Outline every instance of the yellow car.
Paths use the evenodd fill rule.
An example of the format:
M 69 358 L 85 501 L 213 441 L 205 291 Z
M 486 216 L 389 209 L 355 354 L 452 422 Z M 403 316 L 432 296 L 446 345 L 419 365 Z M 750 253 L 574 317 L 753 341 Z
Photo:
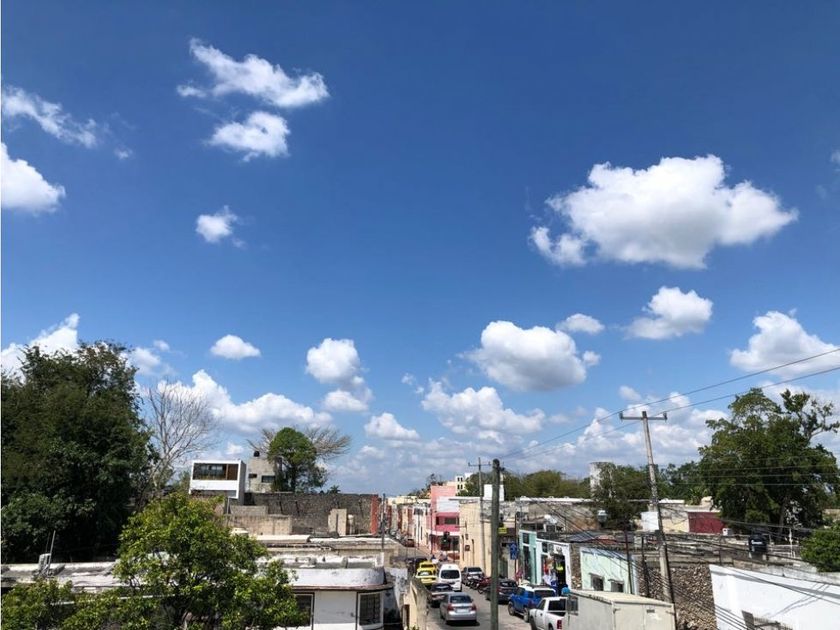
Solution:
M 437 565 L 430 561 L 423 561 L 417 564 L 417 571 L 424 570 L 428 570 L 432 571 L 436 573 L 437 571 Z
M 435 583 L 437 579 L 436 572 L 430 569 L 420 569 L 415 573 L 415 578 L 421 581 L 422 584 L 427 586 Z

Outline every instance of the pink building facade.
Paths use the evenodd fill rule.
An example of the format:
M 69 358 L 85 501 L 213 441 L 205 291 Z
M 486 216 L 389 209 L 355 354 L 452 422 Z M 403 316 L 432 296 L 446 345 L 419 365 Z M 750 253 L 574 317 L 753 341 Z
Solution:
M 460 504 L 455 498 L 457 490 L 454 486 L 434 485 L 430 489 L 430 508 L 428 518 L 429 545 L 434 554 L 446 553 L 452 559 L 458 559 L 460 554 L 460 527 L 459 520 Z

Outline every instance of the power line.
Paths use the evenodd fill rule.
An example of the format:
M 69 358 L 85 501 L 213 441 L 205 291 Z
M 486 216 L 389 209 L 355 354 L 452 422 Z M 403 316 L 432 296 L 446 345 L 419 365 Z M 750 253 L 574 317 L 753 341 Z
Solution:
M 542 446 L 566 436 L 582 431 L 590 427 L 592 423 L 607 420 L 623 412 L 623 409 L 603 416 L 597 417 L 586 424 L 576 427 L 565 432 L 532 445 L 511 451 L 502 457 L 515 460 L 548 452 L 553 449 L 542 451 L 533 451 L 535 447 Z M 840 370 L 840 365 L 811 373 L 790 378 L 754 388 L 762 390 L 774 387 Z M 663 411 L 663 413 L 668 413 L 694 407 L 705 404 L 742 395 L 742 391 L 670 408 Z M 579 440 L 582 442 L 597 437 L 601 437 L 621 429 L 621 424 L 619 426 L 590 437 L 585 435 Z M 814 357 L 800 360 L 802 361 L 809 360 Z M 840 351 L 840 347 L 833 351 Z M 815 358 L 823 355 L 814 355 Z M 706 389 L 713 387 L 709 385 Z

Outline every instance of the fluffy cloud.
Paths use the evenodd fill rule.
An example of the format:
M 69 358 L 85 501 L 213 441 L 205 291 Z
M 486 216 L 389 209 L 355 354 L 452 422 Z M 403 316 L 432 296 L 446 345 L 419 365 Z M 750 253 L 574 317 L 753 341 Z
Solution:
M 651 316 L 636 318 L 628 328 L 628 336 L 658 340 L 682 336 L 687 333 L 701 333 L 712 316 L 713 301 L 700 297 L 695 291 L 683 292 L 677 287 L 663 287 L 651 298 L 645 309 Z
M 49 183 L 36 169 L 23 159 L 11 159 L 9 155 L 5 144 L 0 143 L 0 171 L 2 171 L 2 187 L 0 191 L 1 203 L 3 210 L 15 210 L 32 214 L 54 211 L 60 201 L 65 195 L 65 190 L 63 186 Z
M 574 340 L 562 331 L 554 331 L 545 327 L 534 327 L 530 329 L 523 329 L 508 321 L 496 321 L 489 324 L 481 334 L 481 347 L 464 355 L 479 366 L 489 378 L 513 389 L 523 391 L 547 391 L 583 382 L 586 377 L 586 362 L 578 356 Z M 592 353 L 589 360 L 595 357 Z
M 796 218 L 797 212 L 784 210 L 776 196 L 755 187 L 747 180 L 728 187 L 725 182 L 726 170 L 721 158 L 711 155 L 690 159 L 669 157 L 646 169 L 614 167 L 608 163 L 595 165 L 588 175 L 588 185 L 568 194 L 554 196 L 547 200 L 548 205 L 567 221 L 570 231 L 553 242 L 546 227 L 536 227 L 531 234 L 531 241 L 545 257 L 555 264 L 578 265 L 585 262 L 589 249 L 602 259 L 630 263 L 660 263 L 679 268 L 704 268 L 706 255 L 715 247 L 749 244 L 760 238 L 771 236 Z
M 537 226 L 532 228 L 530 235 L 530 240 L 540 254 L 554 264 L 562 266 L 582 266 L 586 264 L 585 249 L 587 241 L 565 233 L 553 241 L 548 228 L 543 226 Z
M 244 403 L 234 403 L 227 390 L 202 369 L 193 375 L 191 385 L 176 382 L 175 387 L 203 398 L 216 418 L 233 429 L 243 432 L 249 432 L 266 427 L 273 428 L 297 424 L 315 426 L 327 424 L 331 419 L 329 414 L 315 411 L 309 407 L 298 403 L 280 394 L 268 393 Z
M 210 351 L 213 355 L 234 360 L 240 360 L 244 358 L 254 357 L 258 357 L 262 354 L 259 349 L 250 343 L 235 335 L 228 334 L 217 340 L 211 348 Z
M 763 315 L 757 317 L 752 321 L 759 332 L 750 337 L 746 350 L 733 350 L 730 355 L 730 361 L 733 366 L 747 372 L 757 371 L 835 350 L 838 346 L 821 340 L 818 336 L 807 333 L 794 317 L 775 311 L 770 311 Z M 775 369 L 772 372 L 786 378 L 805 374 L 840 365 L 840 351 L 811 360 Z
M 315 73 L 303 74 L 297 77 L 289 77 L 281 67 L 255 55 L 248 55 L 241 61 L 237 61 L 216 48 L 203 44 L 200 40 L 194 39 L 190 41 L 190 51 L 196 60 L 203 64 L 213 77 L 213 86 L 206 88 L 189 85 L 178 86 L 179 94 L 186 97 L 224 96 L 228 94 L 237 93 L 248 95 L 277 108 L 295 108 L 319 102 L 327 98 L 329 94 L 322 75 Z
M 626 401 L 633 403 L 641 401 L 642 399 L 641 395 L 635 390 L 631 387 L 625 385 L 621 385 L 619 389 L 619 396 Z
M 80 318 L 78 314 L 73 313 L 60 323 L 50 328 L 43 330 L 34 338 L 26 344 L 12 343 L 1 351 L 0 360 L 3 370 L 17 373 L 19 370 L 25 346 L 37 346 L 45 355 L 61 351 L 72 351 L 78 348 L 78 326 Z
M 204 238 L 207 243 L 217 243 L 226 238 L 232 235 L 234 230 L 233 225 L 239 220 L 238 216 L 231 212 L 226 205 L 222 210 L 212 215 L 206 214 L 199 215 L 196 221 L 196 232 Z
M 832 152 L 830 156 L 830 162 L 840 171 L 840 148 Z
M 153 350 L 143 347 L 138 347 L 131 350 L 127 355 L 128 362 L 136 368 L 139 375 L 146 376 L 153 376 L 158 374 L 165 365 L 162 360 Z
M 162 352 L 170 352 L 170 345 L 164 340 L 154 340 L 153 345 L 156 349 Z
M 307 352 L 307 362 L 306 371 L 321 383 L 334 385 L 339 388 L 328 393 L 323 402 L 323 408 L 333 412 L 367 412 L 368 404 L 374 397 L 361 375 L 361 361 L 353 340 L 325 338 L 319 346 L 310 348 Z
M 99 141 L 98 135 L 99 129 L 98 125 L 92 120 L 81 123 L 73 119 L 69 114 L 65 112 L 60 104 L 47 101 L 18 87 L 5 86 L 2 91 L 2 114 L 8 120 L 16 118 L 29 118 L 38 124 L 44 132 L 68 144 L 76 144 L 89 148 L 96 146 Z
M 391 413 L 384 413 L 378 416 L 372 416 L 370 420 L 365 426 L 365 431 L 368 436 L 381 438 L 386 440 L 411 441 L 419 440 L 420 436 L 416 430 L 403 427 Z
M 288 125 L 283 117 L 261 111 L 257 111 L 250 114 L 244 123 L 236 122 L 230 122 L 217 127 L 208 142 L 212 145 L 244 153 L 243 159 L 247 161 L 260 156 L 275 157 L 288 155 L 288 148 L 286 139 L 289 133 Z
M 421 403 L 423 408 L 437 416 L 440 422 L 455 433 L 463 434 L 477 430 L 502 431 L 508 434 L 530 433 L 540 430 L 545 419 L 545 412 L 535 409 L 527 414 L 519 414 L 504 406 L 495 388 L 485 387 L 478 390 L 467 388 L 460 392 L 451 394 L 446 392 L 443 383 L 432 381 L 426 394 Z
M 593 335 L 598 334 L 604 330 L 604 325 L 597 319 L 585 314 L 577 313 L 568 317 L 564 320 L 556 325 L 556 329 L 571 332 L 579 332 Z
M 361 362 L 353 340 L 349 339 L 339 339 L 325 338 L 319 346 L 310 348 L 307 352 L 307 362 L 306 371 L 320 382 L 332 384 L 352 384 L 361 369 Z
M 358 397 L 352 392 L 343 389 L 339 389 L 329 392 L 325 397 L 322 403 L 323 408 L 329 412 L 338 413 L 359 413 L 367 411 L 368 408 L 369 396 L 365 396 L 365 393 L 370 394 L 370 391 L 365 388 L 360 393 L 362 397 Z

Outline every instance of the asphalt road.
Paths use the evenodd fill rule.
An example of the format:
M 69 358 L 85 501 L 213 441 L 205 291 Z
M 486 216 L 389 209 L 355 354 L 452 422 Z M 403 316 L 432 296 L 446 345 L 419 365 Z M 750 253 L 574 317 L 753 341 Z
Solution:
M 473 626 L 468 623 L 460 622 L 456 625 L 470 627 L 482 627 L 489 630 L 490 626 L 490 603 L 484 599 L 484 595 L 480 594 L 476 591 L 468 588 L 464 588 L 463 592 L 470 595 L 476 603 L 477 607 L 477 612 L 478 626 Z M 508 615 L 506 603 L 499 605 L 499 628 L 502 630 L 529 630 L 529 625 L 525 623 L 521 617 L 513 616 Z M 445 622 L 440 618 L 438 610 L 435 608 L 430 611 L 427 626 L 430 628 L 448 628 L 456 626 L 447 626 Z

